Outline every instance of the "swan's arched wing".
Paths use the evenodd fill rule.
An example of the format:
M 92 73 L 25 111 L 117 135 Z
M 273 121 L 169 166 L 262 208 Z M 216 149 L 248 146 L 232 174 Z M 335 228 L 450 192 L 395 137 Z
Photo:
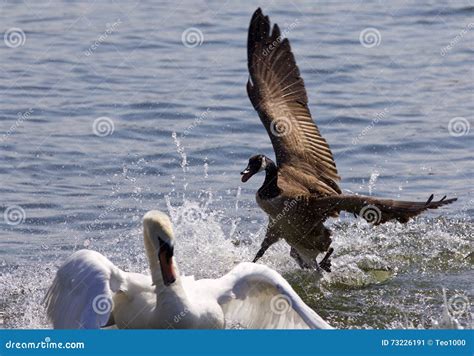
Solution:
M 313 120 L 309 111 L 306 90 L 288 40 L 282 38 L 279 28 L 276 24 L 271 30 L 269 18 L 263 15 L 259 8 L 252 17 L 249 29 L 248 38 L 248 63 L 250 79 L 247 85 L 247 91 L 250 99 L 269 135 L 275 152 L 277 163 L 280 167 L 293 166 L 315 177 L 327 185 L 323 191 L 330 193 L 336 193 L 340 192 L 336 182 L 339 178 L 331 150 Z
M 126 288 L 125 283 L 124 273 L 105 257 L 97 252 L 89 250 L 80 250 L 71 255 L 59 269 L 52 284 L 45 297 L 47 314 L 55 329 L 84 329 L 99 328 L 107 323 L 113 307 L 113 293 Z
M 221 278 L 213 281 L 215 287 L 218 292 L 217 299 L 225 314 L 226 323 L 237 323 L 245 328 L 256 329 L 331 329 L 332 327 L 322 319 L 319 315 L 306 305 L 283 277 L 275 271 L 263 265 L 252 263 L 241 263 L 229 273 Z

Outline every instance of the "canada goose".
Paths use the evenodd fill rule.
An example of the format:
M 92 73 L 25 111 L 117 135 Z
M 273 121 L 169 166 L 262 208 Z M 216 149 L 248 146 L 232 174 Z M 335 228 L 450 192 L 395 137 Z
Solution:
M 428 209 L 433 209 L 454 202 L 457 198 L 434 201 L 432 195 L 426 203 L 422 202 L 397 201 L 363 196 L 343 195 L 337 183 L 340 179 L 330 148 L 312 119 L 307 104 L 307 94 L 287 38 L 282 39 L 279 27 L 275 24 L 271 31 L 269 19 L 258 8 L 250 21 L 248 37 L 248 65 L 250 76 L 247 86 L 248 95 L 270 137 L 276 157 L 277 164 L 264 155 L 257 155 L 250 158 L 246 169 L 242 173 L 242 183 L 258 172 L 265 171 L 265 181 L 256 194 L 257 204 L 270 216 L 265 239 L 254 259 L 255 263 L 270 246 L 283 237 L 291 247 L 291 256 L 295 258 L 301 267 L 330 270 L 331 241 L 330 230 L 322 224 L 329 216 L 336 216 L 343 210 L 359 215 L 375 225 L 395 219 L 402 223 Z M 316 258 L 322 251 L 328 251 L 320 266 L 316 261 Z
M 100 253 L 89 250 L 80 250 L 71 255 L 59 269 L 45 298 L 47 313 L 55 328 L 99 328 L 106 325 L 115 325 L 119 328 L 221 328 L 232 322 L 247 328 L 300 328 L 331 329 L 332 327 L 304 303 L 284 278 L 275 271 L 265 266 L 251 263 L 241 263 L 221 278 L 196 280 L 191 276 L 180 276 L 174 257 L 175 240 L 171 223 L 167 215 L 158 211 L 150 211 L 143 218 L 144 243 L 152 276 L 140 274 L 124 272 Z

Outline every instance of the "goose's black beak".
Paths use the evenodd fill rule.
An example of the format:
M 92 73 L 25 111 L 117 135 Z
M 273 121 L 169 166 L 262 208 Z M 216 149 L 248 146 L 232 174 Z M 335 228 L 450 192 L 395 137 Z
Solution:
M 174 247 L 167 242 L 160 239 L 160 247 L 158 252 L 158 256 L 160 264 L 162 275 L 163 281 L 166 287 L 170 285 L 176 281 L 176 274 L 173 263 Z
M 242 178 L 241 176 L 241 181 L 245 183 L 246 182 L 256 173 L 253 173 L 248 167 L 243 171 L 241 172 Z
M 244 171 L 241 172 L 242 178 L 241 176 L 241 181 L 245 183 L 246 182 L 255 174 L 264 169 L 265 169 L 266 165 L 266 161 L 264 156 L 262 155 L 257 155 L 250 158 L 247 166 Z

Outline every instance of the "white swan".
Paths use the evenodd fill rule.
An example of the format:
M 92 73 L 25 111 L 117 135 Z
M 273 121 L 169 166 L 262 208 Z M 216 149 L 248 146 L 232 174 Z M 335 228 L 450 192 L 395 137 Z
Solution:
M 45 297 L 47 313 L 55 328 L 99 328 L 114 321 L 118 328 L 223 328 L 232 324 L 248 328 L 309 328 L 326 329 L 333 328 L 308 306 L 301 299 L 283 277 L 275 271 L 263 265 L 251 263 L 241 263 L 221 278 L 196 280 L 192 277 L 180 276 L 173 255 L 175 240 L 171 223 L 167 215 L 158 211 L 150 211 L 144 217 L 143 223 L 144 233 L 144 242 L 150 266 L 151 276 L 122 271 L 100 253 L 89 250 L 80 250 L 71 255 L 59 269 L 53 282 Z

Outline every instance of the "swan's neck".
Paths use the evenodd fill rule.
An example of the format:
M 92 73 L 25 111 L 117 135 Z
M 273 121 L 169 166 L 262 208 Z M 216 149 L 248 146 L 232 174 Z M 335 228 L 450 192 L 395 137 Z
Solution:
M 277 196 L 282 192 L 278 186 L 278 168 L 274 162 L 267 158 L 267 164 L 265 169 L 265 173 L 266 173 L 264 182 L 262 186 L 258 192 L 261 198 L 266 199 L 270 199 Z
M 160 263 L 158 256 L 158 251 L 150 240 L 147 235 L 145 235 L 144 242 L 145 247 L 149 263 L 149 266 L 151 274 L 153 285 L 155 285 L 157 289 L 165 288 Z M 172 263 L 176 277 L 176 281 L 172 284 L 176 284 L 180 283 L 180 277 L 178 267 L 176 263 L 174 256 L 172 259 Z

